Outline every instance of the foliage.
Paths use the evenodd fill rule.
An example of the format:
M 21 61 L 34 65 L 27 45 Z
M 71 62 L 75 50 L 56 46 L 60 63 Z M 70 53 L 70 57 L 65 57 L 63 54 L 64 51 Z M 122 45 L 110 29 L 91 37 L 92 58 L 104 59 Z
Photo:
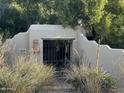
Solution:
M 119 73 L 121 77 L 121 79 L 124 85 L 124 63 L 120 63 L 122 64 L 119 64 L 120 73 Z
M 70 70 L 69 68 L 66 72 L 68 73 L 66 73 L 67 81 L 73 85 L 79 92 L 88 93 L 99 93 L 103 92 L 108 93 L 106 92 L 110 90 L 108 89 L 110 89 L 114 86 L 115 82 L 111 76 L 112 75 L 110 75 L 104 71 L 100 69 L 99 70 L 98 72 L 97 69 L 84 64 L 85 63 L 79 63 L 81 64 L 77 65 L 72 64 L 70 68 Z
M 124 41 L 122 37 L 124 37 L 123 33 L 124 21 L 124 13 L 123 0 L 87 0 L 78 0 L 74 1 L 68 0 L 63 0 L 61 1 L 55 0 L 55 8 L 54 10 L 58 13 L 57 15 L 60 20 L 62 24 L 67 25 L 73 25 L 71 26 L 79 25 L 79 24 L 84 27 L 84 28 L 89 30 L 90 32 L 95 31 L 96 34 L 95 35 L 93 34 L 95 38 L 94 38 L 97 42 L 100 38 L 101 39 L 101 43 L 108 44 L 112 47 L 120 48 L 124 48 L 124 44 L 123 41 Z M 80 21 L 80 23 L 77 22 Z M 119 35 L 117 34 L 120 33 Z
M 29 92 L 30 93 L 30 91 L 39 90 L 40 87 L 41 89 L 43 85 L 48 84 L 53 80 L 54 72 L 54 68 L 51 66 L 47 66 L 38 62 L 38 59 L 36 57 L 32 56 L 21 57 L 19 56 L 15 62 L 15 63 L 12 68 L 12 69 L 14 72 L 14 74 L 18 75 L 18 79 L 20 83 L 19 83 L 18 87 L 22 89 L 18 91 L 20 91 L 24 89 L 24 91 L 27 91 L 28 88 Z
M 5 67 L 0 68 L 0 92 L 3 93 L 11 93 L 14 91 L 12 90 L 16 90 L 13 88 L 13 86 L 16 87 L 17 81 L 18 80 L 16 75 L 12 73 L 12 72 L 9 68 L 4 66 Z M 7 90 L 7 88 L 8 88 L 8 89 Z
M 40 63 L 38 63 L 38 61 L 36 57 L 32 55 L 30 56 L 20 56 L 15 59 L 15 62 L 11 62 L 14 64 L 11 66 L 5 63 L 3 63 L 1 62 L 5 62 L 2 60 L 0 61 L 2 64 L 0 66 L 0 92 L 3 93 L 31 93 L 35 91 L 37 91 L 41 88 L 42 88 L 43 85 L 48 84 L 49 84 L 49 83 L 53 78 L 54 74 L 54 70 L 52 66 L 47 66 Z M 0 57 L 0 59 L 4 59 L 5 57 Z M 0 52 L 1 55 L 3 56 L 3 53 Z
M 56 15 L 57 15 L 59 22 L 65 26 L 67 25 L 71 25 L 74 26 L 78 24 L 78 20 L 80 16 L 81 18 L 82 4 L 81 0 L 72 0 L 74 1 L 70 0 L 54 0 L 54 2 L 52 6 L 54 10 Z
M 10 48 L 8 48 L 8 45 L 2 42 L 2 36 L 0 36 L 0 67 L 4 66 L 7 60 L 8 54 L 8 53 L 10 50 Z
M 46 4 L 48 2 L 44 2 L 47 0 L 40 1 L 42 0 L 30 0 L 32 1 L 26 0 L 27 1 L 23 0 L 13 0 L 12 2 L 3 5 L 6 5 L 6 8 L 5 9 L 1 8 L 0 11 L 1 9 L 0 24 L 0 28 L 3 30 L 0 30 L 6 34 L 5 30 L 6 31 L 10 33 L 9 37 L 11 37 L 20 32 L 22 32 L 27 31 L 27 30 L 31 24 L 44 23 L 44 24 L 47 23 L 54 23 L 52 24 L 56 23 L 56 21 L 57 17 L 53 14 L 49 14 L 49 12 L 48 8 Z
M 38 59 L 35 55 L 31 54 L 32 55 L 14 56 L 16 57 L 12 60 L 9 58 L 8 60 L 8 57 L 10 50 L 7 44 L 6 43 L 2 43 L 2 36 L 0 36 L 0 93 L 32 93 L 32 92 L 40 90 L 40 87 L 41 89 L 43 85 L 48 84 L 53 80 L 54 74 L 54 68 L 51 66 L 47 66 L 39 62 Z M 9 64 L 9 61 L 11 61 L 12 64 Z
M 123 36 L 124 20 L 124 1 L 122 0 L 0 0 L 0 4 L 3 4 L 7 7 L 0 7 L 0 28 L 4 35 L 9 33 L 9 37 L 11 37 L 16 34 L 20 32 L 27 31 L 27 30 L 31 24 L 38 24 L 36 23 L 45 24 L 61 24 L 65 26 L 70 25 L 73 27 L 77 26 L 75 25 L 80 25 L 87 29 L 92 33 L 94 32 L 97 34 L 93 34 L 95 38 L 92 38 L 98 41 L 98 39 L 101 39 L 101 43 L 109 44 L 112 47 L 124 48 L 123 41 Z M 122 35 L 119 37 L 118 33 Z M 113 45 L 113 42 L 117 42 L 115 43 Z

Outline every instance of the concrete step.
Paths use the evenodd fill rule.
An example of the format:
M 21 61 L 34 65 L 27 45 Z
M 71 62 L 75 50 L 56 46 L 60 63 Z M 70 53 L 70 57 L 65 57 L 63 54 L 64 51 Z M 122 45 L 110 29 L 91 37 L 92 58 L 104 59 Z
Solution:
M 56 71 L 55 79 L 56 78 L 58 80 L 64 80 L 62 81 L 66 80 L 66 72 L 63 70 L 59 71 Z
M 75 91 L 75 89 L 71 87 L 68 87 L 64 86 L 66 87 L 56 86 L 44 86 L 42 89 L 42 91 L 38 93 L 71 93 Z
M 53 80 L 54 83 L 50 85 L 43 86 L 41 90 L 42 91 L 37 93 L 78 93 L 73 91 L 75 91 L 74 87 L 73 87 L 69 84 L 64 81 L 65 80 L 59 79 L 57 77 L 57 80 L 56 78 L 54 82 Z
M 110 89 L 110 93 L 122 93 L 124 92 L 120 92 L 120 91 L 116 89 L 112 89 L 111 91 Z
M 66 74 L 64 70 L 61 69 L 61 70 L 56 71 L 55 78 L 55 79 L 51 85 L 47 85 L 42 87 L 41 92 L 37 92 L 40 93 L 77 93 L 74 88 L 75 87 L 73 87 L 69 84 L 66 82 L 66 75 L 64 74 Z

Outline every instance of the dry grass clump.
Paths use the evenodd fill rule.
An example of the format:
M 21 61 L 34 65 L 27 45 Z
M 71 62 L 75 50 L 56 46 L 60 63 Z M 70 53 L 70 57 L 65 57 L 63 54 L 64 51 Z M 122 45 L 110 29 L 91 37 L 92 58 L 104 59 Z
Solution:
M 0 93 L 33 93 L 39 90 L 44 85 L 50 83 L 52 80 L 54 76 L 54 68 L 51 66 L 47 66 L 38 61 L 38 58 L 36 56 L 32 55 L 26 55 L 15 57 L 13 61 L 9 59 L 8 55 L 10 54 L 9 50 L 10 50 L 6 43 L 2 43 L 2 39 L 0 35 Z M 12 64 L 8 64 L 10 60 Z
M 8 53 L 10 50 L 7 44 L 2 42 L 2 37 L 0 35 L 0 67 L 2 67 L 7 59 L 8 55 Z
M 124 63 L 120 63 L 119 65 L 120 69 L 122 72 L 123 75 L 124 73 Z
M 73 64 L 69 67 L 71 68 L 66 71 L 66 75 L 68 83 L 71 83 L 76 89 L 79 93 L 104 93 L 102 92 L 106 93 L 107 93 L 107 91 L 105 92 L 105 90 L 109 90 L 108 89 L 112 88 L 112 87 L 115 83 L 111 76 L 107 73 L 102 70 L 97 71 L 97 69 L 89 66 L 90 65 L 85 65 L 82 61 L 81 63 L 77 64 L 79 65 Z
M 14 91 L 17 91 L 15 90 L 17 86 L 17 84 L 19 82 L 17 76 L 8 67 L 4 66 L 2 68 L 0 68 L 0 93 L 14 93 Z M 15 93 L 16 93 L 16 92 Z
M 120 74 L 122 80 L 124 83 L 124 63 L 120 63 L 122 64 L 119 64 Z
M 54 70 L 52 66 L 47 66 L 40 63 L 39 64 L 37 60 L 36 62 L 36 58 L 35 58 L 31 56 L 32 57 L 18 57 L 12 67 L 8 66 L 4 66 L 0 68 L 0 92 L 3 93 L 33 93 L 35 91 L 40 90 L 38 89 L 43 87 L 42 86 L 49 83 L 53 78 L 54 74 Z
M 18 74 L 18 76 L 20 80 L 20 84 L 19 86 L 23 88 L 21 89 L 27 89 L 31 90 L 31 89 L 35 90 L 33 89 L 37 90 L 44 85 L 50 83 L 54 76 L 54 68 L 51 66 L 47 66 L 38 62 L 37 58 L 33 56 L 28 56 L 30 57 L 18 57 L 14 65 L 13 66 L 13 71 L 14 71 L 17 76 Z

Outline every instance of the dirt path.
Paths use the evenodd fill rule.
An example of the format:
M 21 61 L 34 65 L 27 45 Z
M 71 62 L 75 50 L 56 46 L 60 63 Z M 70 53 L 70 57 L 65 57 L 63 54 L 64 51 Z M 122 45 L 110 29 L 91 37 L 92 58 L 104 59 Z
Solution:
M 60 80 L 56 79 L 52 85 L 46 86 L 43 87 L 42 92 L 38 92 L 41 93 L 78 93 L 76 92 L 75 92 L 74 88 L 69 84 L 67 84 L 64 80 Z

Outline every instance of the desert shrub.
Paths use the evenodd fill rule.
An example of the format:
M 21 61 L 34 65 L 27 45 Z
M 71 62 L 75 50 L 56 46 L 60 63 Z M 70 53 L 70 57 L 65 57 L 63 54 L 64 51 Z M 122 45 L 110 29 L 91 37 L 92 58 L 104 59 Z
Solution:
M 30 56 L 32 57 L 28 56 L 30 57 L 19 57 L 14 65 L 13 70 L 18 74 L 22 81 L 22 82 L 26 83 L 25 84 L 24 88 L 25 87 L 27 86 L 28 88 L 28 84 L 29 86 L 30 84 L 29 89 L 33 88 L 37 88 L 42 86 L 43 85 L 47 84 L 48 83 L 53 79 L 54 73 L 54 68 L 51 66 L 47 66 L 38 62 L 37 58 L 33 56 L 34 57 Z
M 2 42 L 2 36 L 0 34 L 0 67 L 2 67 L 7 59 L 8 55 L 8 53 L 10 50 L 10 49 L 7 44 Z
M 112 75 L 110 75 L 104 71 L 100 69 L 99 68 L 99 72 L 96 68 L 90 67 L 90 66 L 83 63 L 79 63 L 78 65 L 74 64 L 71 65 L 69 69 L 66 70 L 66 72 L 67 82 L 72 84 L 78 92 L 85 93 L 99 93 L 103 92 L 107 93 L 107 90 L 111 89 L 114 86 L 115 82 L 111 76 Z
M 40 89 L 38 88 L 42 88 L 42 86 L 49 83 L 53 78 L 54 74 L 54 70 L 52 66 L 47 66 L 38 62 L 37 58 L 33 56 L 19 56 L 19 58 L 18 56 L 12 66 L 8 66 L 6 65 L 0 68 L 0 90 L 1 88 L 0 92 L 5 93 L 33 93 L 38 90 Z
M 119 72 L 120 76 L 120 77 L 123 83 L 124 83 L 124 63 L 120 63 L 119 66 L 120 74 Z
M 8 56 L 10 54 L 10 50 L 12 50 L 9 48 L 7 43 L 3 43 L 2 40 L 2 36 L 0 36 L 0 93 L 32 93 L 39 90 L 44 85 L 50 83 L 50 81 L 52 81 L 54 74 L 54 68 L 51 66 L 47 66 L 38 61 L 38 58 L 34 55 L 33 54 L 29 55 L 15 56 L 14 60 L 10 60 Z M 8 61 L 12 61 L 11 64 L 12 62 L 11 66 L 9 63 L 8 65 Z
M 15 89 L 13 88 L 16 88 L 18 81 L 17 77 L 9 68 L 4 66 L 5 67 L 0 68 L 0 93 L 14 93 L 14 91 Z M 15 93 L 16 93 L 16 92 L 15 91 Z

